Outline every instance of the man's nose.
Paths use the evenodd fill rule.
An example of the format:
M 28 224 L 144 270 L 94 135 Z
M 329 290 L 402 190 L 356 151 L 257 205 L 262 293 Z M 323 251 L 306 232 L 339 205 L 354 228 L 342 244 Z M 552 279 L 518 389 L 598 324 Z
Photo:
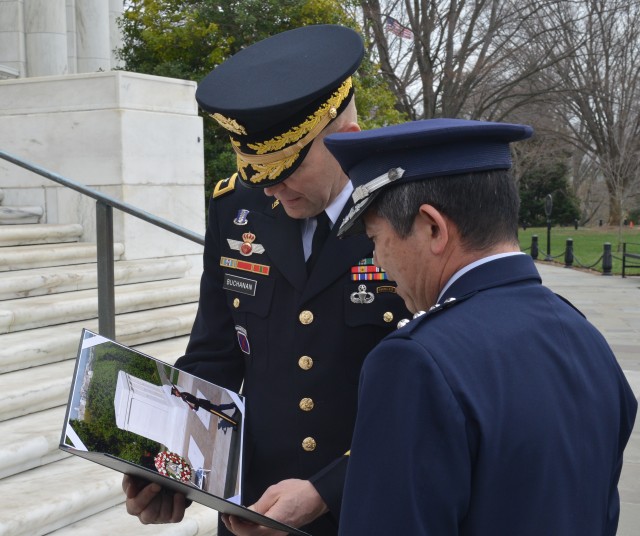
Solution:
M 265 195 L 270 196 L 274 196 L 280 191 L 284 188 L 284 183 L 282 182 L 272 186 L 265 187 L 264 190 Z

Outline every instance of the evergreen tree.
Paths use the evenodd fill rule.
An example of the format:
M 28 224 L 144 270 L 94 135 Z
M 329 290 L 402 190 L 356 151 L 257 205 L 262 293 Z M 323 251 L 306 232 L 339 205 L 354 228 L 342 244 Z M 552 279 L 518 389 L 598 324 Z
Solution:
M 522 175 L 519 186 L 521 202 L 520 211 L 520 223 L 527 226 L 546 226 L 547 218 L 545 211 L 545 201 L 549 193 L 552 197 L 553 203 L 551 218 L 552 224 L 571 225 L 580 218 L 579 201 L 569 187 L 568 176 L 568 165 L 564 160 L 546 161 L 532 167 Z
M 116 52 L 128 71 L 189 80 L 198 82 L 220 63 L 243 48 L 276 33 L 310 24 L 341 24 L 358 30 L 357 23 L 346 11 L 349 3 L 332 0 L 131 0 L 126 6 L 120 24 L 123 34 L 123 46 Z M 404 118 L 395 108 L 395 99 L 378 73 L 378 66 L 370 62 L 365 54 L 365 59 L 355 78 L 356 100 L 362 128 L 371 128 L 400 122 Z M 212 119 L 204 116 L 205 187 L 205 198 L 209 198 L 216 182 L 229 176 L 236 170 L 236 159 L 228 140 L 228 133 Z M 247 83 L 259 83 L 248 78 Z

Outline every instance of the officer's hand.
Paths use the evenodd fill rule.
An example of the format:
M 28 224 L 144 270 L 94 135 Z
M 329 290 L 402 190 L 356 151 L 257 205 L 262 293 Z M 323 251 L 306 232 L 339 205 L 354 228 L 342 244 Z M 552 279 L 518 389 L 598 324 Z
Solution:
M 289 479 L 280 482 L 268 488 L 260 499 L 249 508 L 293 527 L 301 527 L 311 522 L 329 510 L 313 485 L 308 480 Z M 224 515 L 222 519 L 225 525 L 230 531 L 238 536 L 282 536 L 283 532 L 250 523 L 237 517 Z
M 152 483 L 125 475 L 122 482 L 122 486 L 126 496 L 126 511 L 131 515 L 137 516 L 142 524 L 173 523 L 180 522 L 184 517 L 186 506 L 186 499 L 184 495 L 162 488 L 158 483 Z

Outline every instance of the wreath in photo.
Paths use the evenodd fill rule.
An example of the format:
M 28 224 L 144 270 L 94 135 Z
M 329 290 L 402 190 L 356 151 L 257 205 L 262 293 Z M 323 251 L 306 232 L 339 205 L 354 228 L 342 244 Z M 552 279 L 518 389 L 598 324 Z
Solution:
M 182 482 L 190 482 L 192 475 L 192 468 L 185 458 L 175 453 L 168 451 L 162 451 L 155 456 L 154 461 L 156 468 L 160 474 Z

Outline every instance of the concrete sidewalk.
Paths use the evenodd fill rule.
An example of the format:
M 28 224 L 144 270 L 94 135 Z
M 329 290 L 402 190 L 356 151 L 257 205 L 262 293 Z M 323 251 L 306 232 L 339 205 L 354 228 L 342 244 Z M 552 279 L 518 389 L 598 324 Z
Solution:
M 603 334 L 612 348 L 637 398 L 640 399 L 640 276 L 623 278 L 619 276 L 604 276 L 594 273 L 564 267 L 560 265 L 542 261 L 536 263 L 545 285 L 567 299 L 583 313 Z M 617 536 L 638 536 L 640 532 L 640 417 L 638 417 L 629 443 L 625 451 L 625 459 L 619 486 L 621 501 L 621 515 Z

